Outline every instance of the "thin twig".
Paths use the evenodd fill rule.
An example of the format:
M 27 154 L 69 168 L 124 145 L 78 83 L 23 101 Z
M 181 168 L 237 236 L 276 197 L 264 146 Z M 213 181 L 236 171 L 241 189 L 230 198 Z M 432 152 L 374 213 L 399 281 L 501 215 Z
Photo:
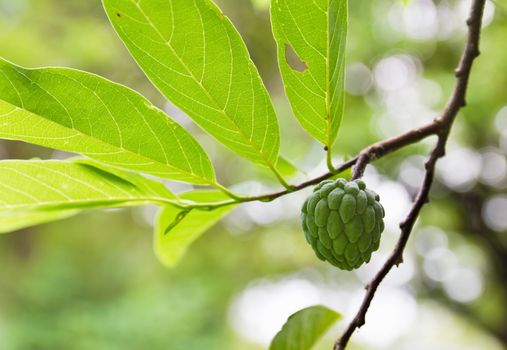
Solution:
M 337 166 L 333 172 L 328 172 L 320 176 L 294 186 L 290 189 L 286 189 L 281 191 L 257 196 L 245 197 L 237 197 L 237 199 L 229 200 L 221 202 L 188 204 L 183 208 L 194 208 L 200 210 L 211 210 L 230 205 L 241 203 L 256 201 L 269 202 L 283 196 L 317 184 L 353 167 L 363 157 L 367 158 L 368 162 L 379 159 L 407 146 L 418 142 L 432 135 L 437 135 L 440 131 L 440 122 L 434 120 L 433 122 L 391 138 L 386 139 L 369 146 L 361 151 L 359 155 Z
M 455 72 L 456 78 L 456 84 L 452 94 L 443 112 L 433 123 L 437 131 L 438 140 L 426 163 L 426 173 L 421 187 L 407 218 L 400 224 L 401 235 L 394 249 L 385 263 L 380 270 L 366 287 L 366 292 L 360 308 L 341 336 L 334 345 L 334 350 L 344 350 L 355 330 L 364 325 L 367 312 L 378 288 L 385 277 L 394 266 L 398 266 L 403 261 L 403 253 L 414 225 L 422 208 L 429 201 L 429 195 L 432 185 L 437 161 L 445 155 L 446 145 L 452 125 L 460 109 L 466 105 L 465 100 L 467 88 L 473 61 L 479 54 L 479 44 L 483 13 L 486 0 L 473 0 L 470 16 L 467 22 L 469 29 L 468 39 L 459 65 Z M 368 163 L 373 160 L 371 152 L 367 150 L 359 155 L 354 171 L 353 177 L 357 178 L 361 176 Z

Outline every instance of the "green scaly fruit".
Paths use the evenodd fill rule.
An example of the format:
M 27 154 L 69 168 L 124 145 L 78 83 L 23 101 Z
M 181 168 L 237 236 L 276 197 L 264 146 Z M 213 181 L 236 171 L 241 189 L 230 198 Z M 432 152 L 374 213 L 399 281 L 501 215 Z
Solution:
M 325 180 L 315 187 L 313 192 L 306 200 L 302 208 L 301 217 L 302 225 L 306 239 L 315 252 L 318 258 L 344 270 L 352 270 L 370 261 L 371 254 L 378 249 L 381 235 L 384 229 L 384 209 L 379 202 L 380 198 L 374 191 L 367 189 L 365 183 L 361 180 L 348 181 L 344 179 L 338 179 L 335 181 Z

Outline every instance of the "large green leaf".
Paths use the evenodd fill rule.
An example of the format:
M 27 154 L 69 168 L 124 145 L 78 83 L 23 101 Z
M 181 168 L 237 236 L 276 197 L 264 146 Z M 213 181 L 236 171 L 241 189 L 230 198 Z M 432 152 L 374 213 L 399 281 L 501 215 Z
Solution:
M 313 306 L 301 310 L 290 316 L 280 332 L 276 335 L 271 344 L 269 350 L 310 350 L 316 343 L 335 322 L 341 318 L 341 315 L 332 310 L 322 306 Z
M 146 181 L 146 185 L 142 187 L 133 181 L 129 181 L 124 178 L 89 165 L 65 161 L 40 161 L 7 160 L 0 162 L 0 212 L 5 213 L 9 211 L 16 212 L 32 212 L 36 210 L 65 210 L 100 208 L 123 206 L 141 205 L 154 203 L 159 204 L 179 204 L 179 199 L 163 186 L 157 186 L 149 184 L 152 180 L 144 179 L 139 175 L 136 182 Z
M 215 183 L 214 171 L 206 154 L 188 132 L 134 91 L 94 75 L 74 70 L 61 68 L 25 69 L 0 59 L 0 138 L 20 140 L 52 148 L 83 154 L 106 163 L 163 177 L 200 184 Z
M 345 51 L 347 31 L 347 0 L 313 0 L 309 1 L 293 0 L 271 0 L 271 11 L 273 30 L 278 46 L 278 60 L 287 95 L 291 103 L 292 108 L 301 125 L 315 138 L 330 148 L 336 139 L 343 113 L 344 103 Z
M 194 209 L 190 211 L 183 211 L 171 206 L 164 207 L 160 213 L 156 224 L 155 231 L 154 245 L 156 254 L 161 262 L 168 267 L 172 267 L 176 265 L 184 255 L 192 243 L 233 209 L 235 205 L 231 205 L 211 210 L 200 210 Z M 222 193 L 207 191 L 191 191 L 180 196 L 181 198 L 189 201 L 211 203 L 221 202 L 229 198 Z
M 206 0 L 103 0 L 106 11 L 117 32 L 137 62 L 151 80 L 167 98 L 184 111 L 204 129 L 221 142 L 239 154 L 254 162 L 268 167 L 277 172 L 275 167 L 279 148 L 279 131 L 277 119 L 269 96 L 239 34 L 228 19 L 220 11 L 213 2 Z

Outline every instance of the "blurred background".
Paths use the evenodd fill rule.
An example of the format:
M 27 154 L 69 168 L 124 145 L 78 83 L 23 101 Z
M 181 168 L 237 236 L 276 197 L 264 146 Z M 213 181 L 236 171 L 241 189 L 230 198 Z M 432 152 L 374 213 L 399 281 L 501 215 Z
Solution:
M 290 314 L 308 305 L 325 304 L 346 316 L 319 344 L 317 349 L 330 349 L 333 340 L 357 309 L 363 295 L 363 286 L 381 265 L 397 240 L 399 222 L 406 214 L 423 176 L 423 161 L 435 139 L 430 139 L 376 162 L 366 173 L 367 183 L 379 193 L 388 215 L 382 244 L 371 263 L 354 272 L 343 272 L 319 261 L 305 241 L 298 222 L 299 208 L 310 189 L 270 202 L 245 204 L 197 241 L 179 266 L 171 270 L 162 268 L 152 251 L 152 223 L 157 208 L 96 211 L 58 222 L 0 236 L 0 350 L 93 350 L 160 349 L 263 350 Z M 487 1 L 480 57 L 474 66 L 466 109 L 458 116 L 445 159 L 440 162 L 430 205 L 425 208 L 407 248 L 404 264 L 392 271 L 379 290 L 363 328 L 354 336 L 350 349 L 399 350 L 507 350 L 507 48 L 507 3 Z M 454 84 L 453 72 L 464 44 L 469 0 L 413 0 L 407 5 L 397 0 L 354 1 L 350 1 L 350 23 L 346 115 L 335 147 L 336 161 L 349 157 L 370 143 L 432 120 L 442 108 Z M 206 146 L 222 182 L 249 193 L 263 193 L 278 188 L 272 178 L 241 160 L 202 133 L 193 123 L 160 95 L 138 69 L 108 23 L 99 0 L 0 0 L 0 56 L 26 67 L 66 66 L 94 72 L 140 91 L 191 131 Z M 277 70 L 275 47 L 270 28 L 268 0 L 220 0 L 219 5 L 238 27 L 276 104 L 282 131 L 282 152 L 310 177 L 325 172 L 324 150 L 302 131 L 291 114 Z M 1 159 L 64 158 L 70 155 L 18 142 L 0 141 Z M 168 184 L 177 191 L 189 190 L 188 185 Z M 305 178 L 304 173 L 291 181 L 298 182 Z

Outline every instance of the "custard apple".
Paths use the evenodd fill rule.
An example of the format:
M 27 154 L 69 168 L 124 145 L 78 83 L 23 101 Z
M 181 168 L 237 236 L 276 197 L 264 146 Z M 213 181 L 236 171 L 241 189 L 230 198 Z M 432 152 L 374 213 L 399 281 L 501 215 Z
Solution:
M 374 191 L 367 189 L 365 183 L 361 180 L 348 181 L 344 179 L 337 179 L 337 181 L 325 180 L 315 187 L 313 193 L 307 198 L 302 207 L 301 220 L 306 239 L 313 249 L 319 259 L 329 262 L 340 269 L 349 270 L 357 268 L 366 262 L 370 262 L 371 254 L 378 249 L 381 235 L 384 229 L 384 209 L 379 201 L 379 197 Z

